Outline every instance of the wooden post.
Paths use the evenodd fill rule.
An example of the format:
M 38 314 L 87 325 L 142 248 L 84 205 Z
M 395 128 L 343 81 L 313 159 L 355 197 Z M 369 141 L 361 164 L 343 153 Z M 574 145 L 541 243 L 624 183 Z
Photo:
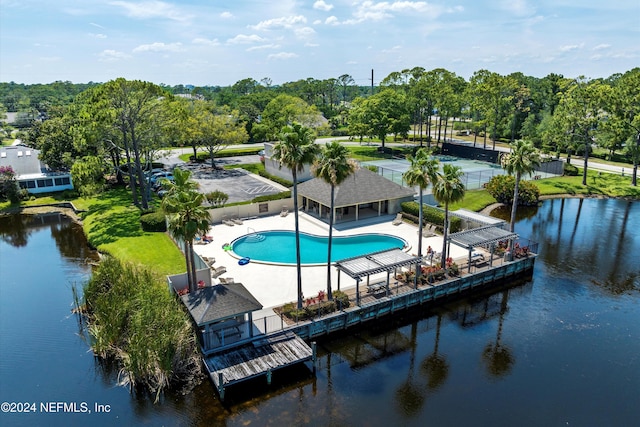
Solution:
M 225 390 L 223 382 L 223 374 L 222 372 L 218 372 L 218 391 L 221 401 L 224 401 Z
M 268 369 L 266 374 L 267 382 L 268 385 L 271 385 L 272 377 L 272 373 L 271 369 Z
M 359 278 L 360 277 L 356 278 L 356 305 L 359 306 L 360 306 L 360 295 L 359 284 L 361 279 Z
M 314 375 L 315 375 L 316 371 L 317 351 L 317 345 L 316 341 L 314 341 L 310 344 L 312 344 L 312 367 Z

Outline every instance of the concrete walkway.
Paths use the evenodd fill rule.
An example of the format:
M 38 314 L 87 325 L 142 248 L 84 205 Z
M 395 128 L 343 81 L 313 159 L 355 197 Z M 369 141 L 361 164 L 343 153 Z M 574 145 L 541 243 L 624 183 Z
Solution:
M 225 266 L 227 271 L 221 278 L 231 278 L 235 281 L 243 284 L 265 308 L 282 305 L 287 302 L 297 301 L 297 277 L 295 265 L 271 265 L 252 261 L 245 266 L 238 265 L 238 257 L 222 249 L 223 244 L 229 243 L 235 239 L 249 233 L 249 228 L 257 232 L 271 230 L 294 230 L 294 216 L 292 212 L 285 217 L 271 216 L 243 221 L 242 225 L 229 226 L 222 224 L 212 225 L 209 234 L 215 239 L 212 243 L 193 246 L 199 255 L 216 258 L 214 267 Z M 366 233 L 382 233 L 402 237 L 410 246 L 409 253 L 417 253 L 418 233 L 418 226 L 408 223 L 403 223 L 397 226 L 391 224 L 396 215 L 380 217 L 380 222 L 367 221 L 367 225 L 339 230 L 334 228 L 334 237 Z M 326 290 L 327 265 L 302 267 L 302 283 L 303 295 L 310 297 L 316 296 L 320 290 Z M 322 236 L 328 236 L 328 225 L 311 216 L 300 212 L 300 231 Z M 423 252 L 425 255 L 428 245 L 438 252 L 442 251 L 442 236 L 423 238 Z M 468 253 L 466 249 L 451 244 L 451 255 L 454 259 L 467 257 Z M 341 278 L 341 289 L 355 287 L 355 282 L 344 273 Z M 337 289 L 337 270 L 332 267 L 332 289 Z M 386 272 L 375 276 L 371 276 L 371 280 L 386 278 Z M 296 249 L 292 245 L 291 252 Z M 274 313 L 269 309 L 269 315 Z

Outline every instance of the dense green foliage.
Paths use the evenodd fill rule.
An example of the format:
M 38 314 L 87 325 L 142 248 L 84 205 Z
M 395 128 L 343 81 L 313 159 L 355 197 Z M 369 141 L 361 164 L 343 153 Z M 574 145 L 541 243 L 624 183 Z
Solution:
M 207 193 L 205 195 L 206 200 L 214 207 L 221 207 L 225 205 L 229 198 L 229 195 L 219 190 Z
M 141 215 L 140 219 L 142 230 L 148 232 L 163 232 L 167 231 L 166 222 L 166 218 L 164 212 L 160 211 L 156 211 Z
M 488 182 L 485 188 L 489 194 L 499 202 L 510 205 L 513 203 L 514 190 L 515 186 L 515 178 L 510 175 L 496 175 Z M 539 200 L 540 192 L 537 186 L 532 181 L 521 181 L 519 186 L 518 205 L 525 206 L 536 206 Z
M 13 169 L 9 165 L 8 167 L 2 166 L 0 169 L 0 201 L 7 200 L 12 203 L 16 203 L 20 201 L 20 190 L 17 182 L 16 175 Z
M 579 172 L 578 168 L 577 167 L 573 165 L 568 163 L 564 163 L 563 168 L 563 174 L 567 176 L 577 176 Z
M 146 269 L 136 268 L 108 256 L 100 264 L 84 288 L 84 298 L 89 330 L 93 338 L 92 349 L 99 356 L 113 359 L 122 366 L 121 379 L 135 386 L 146 386 L 157 395 L 168 386 L 183 383 L 189 383 L 201 373 L 201 366 L 197 344 L 189 319 L 177 300 L 169 292 L 163 279 Z
M 423 205 L 423 220 L 424 224 L 431 224 L 437 226 L 441 230 L 444 223 L 444 212 L 440 209 L 435 208 L 427 205 Z M 403 202 L 401 205 L 403 216 L 408 218 L 417 224 L 419 215 L 419 204 L 413 200 L 409 202 Z M 461 226 L 461 219 L 457 217 L 452 217 L 450 220 L 450 226 L 451 232 L 456 232 L 460 230 Z

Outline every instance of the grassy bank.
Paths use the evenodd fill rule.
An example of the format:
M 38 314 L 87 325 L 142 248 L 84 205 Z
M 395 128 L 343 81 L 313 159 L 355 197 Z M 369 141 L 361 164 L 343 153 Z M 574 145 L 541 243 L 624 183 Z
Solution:
M 18 205 L 12 205 L 7 202 L 0 203 L 0 212 L 19 212 L 20 208 L 65 202 L 71 202 L 80 212 L 84 231 L 90 244 L 101 252 L 111 254 L 119 260 L 148 267 L 161 276 L 185 272 L 185 263 L 181 252 L 166 233 L 144 232 L 140 225 L 140 211 L 132 205 L 130 192 L 125 189 L 114 189 L 90 198 L 83 198 L 73 197 L 71 192 L 56 193 L 35 197 Z
M 539 188 L 541 197 L 560 196 L 610 197 L 625 198 L 640 200 L 640 187 L 632 187 L 630 175 L 623 177 L 617 174 L 601 173 L 594 171 L 587 171 L 587 186 L 582 186 L 582 174 L 580 170 L 579 176 L 566 176 L 542 179 L 534 181 L 535 185 Z M 451 205 L 452 210 L 463 208 L 475 211 L 479 211 L 497 201 L 485 190 L 466 191 L 465 197 L 462 201 Z

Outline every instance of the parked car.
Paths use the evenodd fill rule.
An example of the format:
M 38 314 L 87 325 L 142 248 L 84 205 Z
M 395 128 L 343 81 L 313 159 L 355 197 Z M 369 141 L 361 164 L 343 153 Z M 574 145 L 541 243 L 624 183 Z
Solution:
M 167 178 L 165 179 L 173 180 L 173 176 L 172 172 L 166 171 L 162 171 L 164 172 L 159 172 L 152 175 L 150 179 L 151 185 L 155 185 L 158 180 L 162 178 Z

